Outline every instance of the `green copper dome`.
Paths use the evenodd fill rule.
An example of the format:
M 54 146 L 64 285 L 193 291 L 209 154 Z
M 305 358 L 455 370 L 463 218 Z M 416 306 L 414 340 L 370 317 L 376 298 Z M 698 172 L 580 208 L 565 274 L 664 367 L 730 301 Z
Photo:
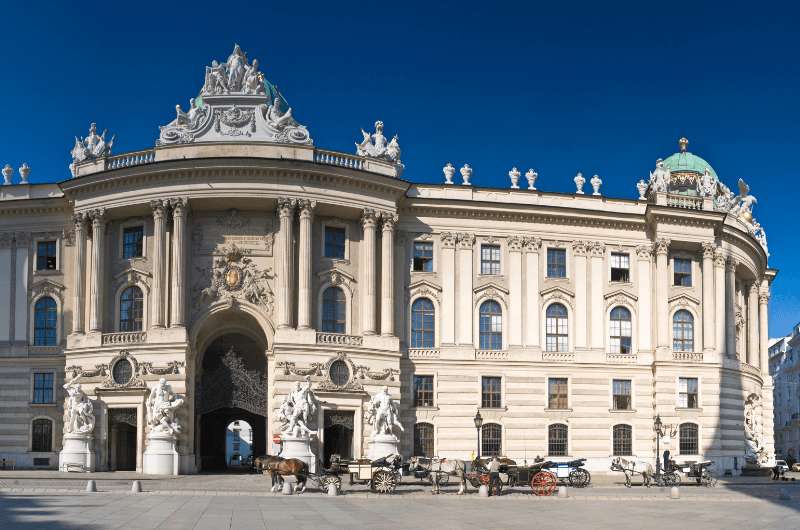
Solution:
M 718 180 L 718 176 L 712 166 L 706 160 L 687 151 L 688 141 L 685 137 L 679 140 L 680 151 L 663 160 L 663 166 L 674 172 L 694 172 L 702 175 L 707 168 L 711 175 Z

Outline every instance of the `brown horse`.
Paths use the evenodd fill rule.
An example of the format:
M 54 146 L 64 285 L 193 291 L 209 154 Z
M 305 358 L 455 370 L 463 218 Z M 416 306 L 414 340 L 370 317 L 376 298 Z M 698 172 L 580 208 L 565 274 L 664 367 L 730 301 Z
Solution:
M 306 490 L 306 484 L 309 473 L 308 465 L 302 460 L 292 458 L 286 459 L 279 457 L 269 457 L 263 461 L 262 466 L 263 472 L 269 473 L 272 481 L 272 486 L 271 491 L 274 492 L 283 487 L 284 480 L 282 476 L 294 476 L 297 482 L 294 488 L 294 492 L 300 490 L 300 494 Z
M 283 460 L 283 458 L 278 456 L 268 455 L 261 455 L 263 456 L 256 457 L 253 461 L 253 469 L 258 473 L 266 473 L 266 467 L 269 462 Z

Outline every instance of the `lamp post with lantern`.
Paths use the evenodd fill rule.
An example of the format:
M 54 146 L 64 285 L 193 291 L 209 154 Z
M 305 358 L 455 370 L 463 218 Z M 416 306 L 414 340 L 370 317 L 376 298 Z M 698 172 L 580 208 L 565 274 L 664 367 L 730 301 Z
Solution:
M 661 471 L 660 444 L 660 441 L 663 435 L 663 424 L 659 414 L 655 417 L 654 422 L 654 428 L 656 435 L 656 441 L 657 445 L 656 452 L 656 475 L 660 477 Z
M 480 459 L 481 452 L 480 435 L 481 428 L 483 423 L 483 419 L 480 413 L 479 409 L 473 419 L 476 430 L 477 438 L 477 458 Z

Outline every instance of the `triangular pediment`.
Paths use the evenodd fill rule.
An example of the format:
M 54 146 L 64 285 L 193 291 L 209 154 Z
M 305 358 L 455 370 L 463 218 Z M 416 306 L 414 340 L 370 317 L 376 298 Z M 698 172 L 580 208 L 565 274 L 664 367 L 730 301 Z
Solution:
M 604 297 L 607 300 L 615 298 L 625 299 L 631 302 L 635 302 L 639 299 L 637 296 L 623 289 L 616 289 L 605 294 Z
M 575 295 L 573 291 L 563 286 L 555 285 L 540 291 L 540 296 L 543 297 L 550 296 L 555 294 L 559 294 L 572 299 Z
M 408 287 L 409 291 L 412 291 L 425 288 L 437 292 L 441 292 L 442 288 L 439 286 L 429 281 L 429 280 L 422 279 L 411 283 Z
M 669 298 L 668 301 L 669 304 L 687 305 L 691 304 L 700 306 L 701 301 L 697 298 L 688 293 L 679 293 Z
M 148 271 L 135 267 L 130 267 L 118 273 L 113 277 L 115 281 L 120 279 L 126 277 L 131 280 L 135 279 L 137 275 L 139 275 L 147 278 L 151 278 L 152 274 Z
M 334 285 L 338 285 L 342 283 L 351 284 L 356 283 L 355 277 L 349 273 L 336 267 L 317 273 L 317 275 L 320 280 L 327 279 Z
M 498 292 L 508 296 L 509 290 L 501 285 L 497 283 L 493 282 L 489 282 L 474 289 L 474 294 L 477 296 L 483 293 Z

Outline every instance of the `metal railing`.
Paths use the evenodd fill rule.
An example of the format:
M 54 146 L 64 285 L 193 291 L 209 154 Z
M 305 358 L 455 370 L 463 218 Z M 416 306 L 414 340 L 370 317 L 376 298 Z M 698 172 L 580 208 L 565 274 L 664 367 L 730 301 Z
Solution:
M 440 357 L 440 353 L 439 349 L 431 349 L 413 348 L 408 349 L 409 358 L 414 359 L 436 359 Z
M 102 334 L 101 345 L 112 345 L 133 344 L 146 342 L 147 332 L 143 331 L 137 332 L 129 332 L 107 333 Z
M 363 337 L 334 333 L 326 333 L 318 332 L 316 336 L 316 343 L 319 344 L 345 345 L 356 346 L 361 346 L 363 343 Z

